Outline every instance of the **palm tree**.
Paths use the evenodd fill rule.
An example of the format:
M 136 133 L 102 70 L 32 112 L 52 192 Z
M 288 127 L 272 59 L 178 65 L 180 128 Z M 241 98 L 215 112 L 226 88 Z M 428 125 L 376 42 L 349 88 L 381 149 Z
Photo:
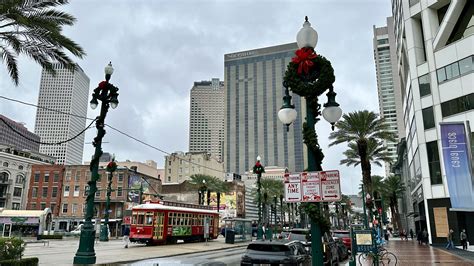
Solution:
M 198 204 L 204 204 L 204 193 L 212 188 L 213 184 L 213 177 L 208 175 L 196 174 L 190 177 L 191 181 L 190 179 L 189 185 L 190 184 L 198 190 L 199 197 Z
M 76 64 L 65 54 L 64 49 L 68 51 L 75 56 L 81 58 L 86 54 L 80 46 L 70 39 L 62 34 L 62 26 L 66 25 L 70 26 L 73 25 L 76 19 L 71 15 L 65 12 L 53 9 L 56 7 L 69 3 L 67 0 L 54 0 L 42 1 L 20 0 L 3 1 L 0 5 L 0 57 L 5 64 L 11 78 L 15 85 L 19 85 L 19 73 L 17 63 L 17 57 L 20 55 L 26 55 L 42 66 L 45 70 L 55 73 L 53 67 L 53 63 L 58 63 L 67 68 L 73 69 Z
M 388 200 L 392 216 L 395 222 L 394 225 L 397 229 L 401 229 L 401 223 L 399 211 L 398 206 L 398 199 L 402 198 L 403 194 L 406 190 L 406 186 L 399 175 L 390 175 L 383 181 L 384 195 Z
M 388 126 L 385 122 L 383 118 L 378 118 L 378 114 L 367 110 L 357 111 L 346 114 L 344 114 L 341 120 L 335 124 L 337 130 L 331 133 L 329 137 L 332 141 L 329 146 L 345 143 L 352 146 L 351 150 L 356 150 L 359 158 L 359 162 L 361 166 L 364 186 L 370 192 L 372 191 L 371 164 L 369 150 L 369 145 L 379 144 L 385 141 L 395 141 L 395 134 L 389 130 Z M 373 206 L 372 205 L 368 205 L 369 209 Z M 373 157 L 374 161 L 377 158 Z M 356 145 L 357 149 L 353 146 Z
M 265 219 L 267 211 L 265 211 L 267 206 L 271 205 L 272 201 L 274 197 L 279 197 L 280 195 L 284 195 L 284 187 L 282 182 L 278 180 L 266 178 L 262 178 L 261 181 L 261 185 L 262 203 L 264 211 L 262 212 L 264 215 L 263 221 L 267 220 Z M 254 197 L 254 201 L 257 205 L 258 197 L 257 192 L 257 188 L 252 188 L 251 193 Z
M 370 139 L 367 144 L 367 157 L 370 163 L 373 163 L 380 167 L 383 167 L 381 161 L 386 162 L 392 162 L 392 160 L 386 146 L 382 145 L 384 144 L 373 139 Z M 358 154 L 358 150 L 357 143 L 351 141 L 348 145 L 349 149 L 343 152 L 343 154 L 346 158 L 341 160 L 340 163 L 341 165 L 352 166 L 357 166 L 361 164 L 360 158 Z

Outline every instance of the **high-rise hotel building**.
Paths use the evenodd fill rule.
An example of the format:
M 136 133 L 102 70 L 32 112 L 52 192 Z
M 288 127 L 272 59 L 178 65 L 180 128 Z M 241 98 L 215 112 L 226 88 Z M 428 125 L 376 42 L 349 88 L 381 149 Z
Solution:
M 74 70 L 66 69 L 59 64 L 55 64 L 56 76 L 43 69 L 41 77 L 40 88 L 39 93 L 35 127 L 35 133 L 40 136 L 42 142 L 53 143 L 63 141 L 71 138 L 81 132 L 86 127 L 86 120 L 88 103 L 89 85 L 90 80 L 78 64 Z M 69 165 L 74 164 L 82 164 L 82 160 L 84 144 L 84 133 L 74 139 L 59 145 L 40 145 L 40 152 L 57 158 L 57 163 Z M 51 109 L 63 112 L 62 113 L 51 111 Z
M 412 202 L 412 210 L 408 209 L 407 217 L 415 222 L 409 225 L 414 231 L 427 229 L 430 244 L 444 244 L 449 229 L 453 229 L 455 234 L 459 235 L 461 229 L 474 228 L 474 174 L 472 156 L 474 135 L 474 1 L 466 0 L 392 0 L 392 12 L 394 20 L 394 33 L 396 41 L 398 73 L 402 90 L 404 122 L 406 130 L 406 141 L 401 143 L 401 152 L 398 163 L 402 176 L 408 176 L 409 181 L 406 185 L 411 195 L 407 200 Z M 474 234 L 470 234 L 469 241 L 474 241 Z
M 302 98 L 297 96 L 292 99 L 298 113 L 298 117 L 287 131 L 286 126 L 279 121 L 277 114 L 282 105 L 282 98 L 284 94 L 283 77 L 287 66 L 297 49 L 297 43 L 292 43 L 281 45 L 232 53 L 224 55 L 225 75 L 225 139 L 224 143 L 225 155 L 225 172 L 243 173 L 252 169 L 256 161 L 256 157 L 260 155 L 264 165 L 287 167 L 291 171 L 303 171 L 304 167 L 303 148 L 303 139 L 301 130 L 303 121 Z
M 391 164 L 397 160 L 397 149 L 398 139 L 404 137 L 405 131 L 403 121 L 402 99 L 399 79 L 397 74 L 397 63 L 395 39 L 393 28 L 393 18 L 389 17 L 387 20 L 387 26 L 378 28 L 374 26 L 373 29 L 374 33 L 373 44 L 377 84 L 380 115 L 388 125 L 390 131 L 396 134 L 397 138 L 394 142 L 385 142 L 384 144 L 389 152 L 393 162 L 391 163 L 385 163 L 385 169 L 386 177 L 391 173 Z
M 190 95 L 190 120 L 189 143 L 189 152 L 205 152 L 209 153 L 220 161 L 223 161 L 224 127 L 224 82 L 219 80 L 218 78 L 214 78 L 210 81 L 206 81 L 194 82 Z

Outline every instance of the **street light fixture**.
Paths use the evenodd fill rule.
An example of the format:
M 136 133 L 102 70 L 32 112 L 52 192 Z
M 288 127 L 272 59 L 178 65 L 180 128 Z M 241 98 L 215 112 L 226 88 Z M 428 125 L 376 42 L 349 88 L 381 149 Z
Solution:
M 90 105 L 92 109 L 97 108 L 99 99 L 102 103 L 99 116 L 96 121 L 97 135 L 93 141 L 93 145 L 95 148 L 94 156 L 90 163 L 91 179 L 88 183 L 89 187 L 89 190 L 86 201 L 86 209 L 84 226 L 82 227 L 80 237 L 79 246 L 74 258 L 74 264 L 95 264 L 96 258 L 94 247 L 95 235 L 95 230 L 92 221 L 94 214 L 94 200 L 97 189 L 96 183 L 100 176 L 98 171 L 99 165 L 99 157 L 103 154 L 101 146 L 103 138 L 106 132 L 104 128 L 105 124 L 105 118 L 109 108 L 109 106 L 113 108 L 117 107 L 118 103 L 118 88 L 113 85 L 109 81 L 113 72 L 113 68 L 110 62 L 105 68 L 105 81 L 100 82 L 97 88 L 94 89 Z
M 262 173 L 264 173 L 265 172 L 264 167 L 261 165 L 260 160 L 261 162 L 261 158 L 258 154 L 257 158 L 257 161 L 254 166 L 253 169 L 253 173 L 257 175 L 257 194 L 258 214 L 258 224 L 257 235 L 257 239 L 262 239 L 263 237 L 262 222 L 262 210 L 261 189 L 261 179 Z
M 308 148 L 307 151 L 308 171 L 322 171 L 321 163 L 324 156 L 319 146 L 314 128 L 317 120 L 316 117 L 321 114 L 318 98 L 324 91 L 329 90 L 327 94 L 328 98 L 328 102 L 324 105 L 325 109 L 322 112 L 323 117 L 331 124 L 334 131 L 334 125 L 342 115 L 342 111 L 335 99 L 336 94 L 333 90 L 332 84 L 334 80 L 333 72 L 332 68 L 327 60 L 314 53 L 314 49 L 318 40 L 318 33 L 312 28 L 307 16 L 305 21 L 296 38 L 299 49 L 296 53 L 296 57 L 292 59 L 288 68 L 283 85 L 285 89 L 285 94 L 283 98 L 283 105 L 278 114 L 280 121 L 288 127 L 296 119 L 297 115 L 291 102 L 291 97 L 289 93 L 289 89 L 306 100 L 306 122 L 303 128 L 304 141 Z M 312 219 L 311 224 L 312 245 L 313 265 L 323 265 L 323 258 L 321 250 L 322 246 L 320 225 Z M 317 202 L 317 210 L 320 210 L 320 204 Z M 298 72 L 291 72 L 296 67 Z M 318 69 L 314 71 L 314 64 Z M 322 65 L 317 65 L 317 61 Z

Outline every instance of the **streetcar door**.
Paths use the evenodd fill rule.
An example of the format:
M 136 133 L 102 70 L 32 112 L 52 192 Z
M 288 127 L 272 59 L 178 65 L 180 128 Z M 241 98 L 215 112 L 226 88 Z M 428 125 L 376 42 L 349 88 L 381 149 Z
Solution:
M 155 217 L 154 230 L 153 238 L 155 239 L 159 239 L 159 240 L 163 239 L 164 221 L 164 213 L 162 212 L 158 212 Z

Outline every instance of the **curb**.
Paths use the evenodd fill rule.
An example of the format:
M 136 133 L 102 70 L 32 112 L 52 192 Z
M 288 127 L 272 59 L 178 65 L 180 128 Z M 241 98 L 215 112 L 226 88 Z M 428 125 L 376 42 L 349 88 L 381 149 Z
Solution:
M 468 262 L 473 262 L 474 260 L 470 258 L 467 258 L 453 252 L 451 252 L 448 250 L 447 250 L 441 246 L 435 245 L 431 245 L 432 247 L 437 249 L 445 253 L 455 256 Z M 458 250 L 462 250 L 460 249 L 456 248 Z M 469 252 L 468 250 L 467 252 Z
M 112 262 L 108 263 L 95 264 L 93 265 L 102 266 L 108 266 L 125 265 L 145 260 L 163 258 L 178 256 L 185 255 L 201 253 L 218 250 L 236 249 L 242 247 L 247 246 L 247 244 L 252 242 L 250 241 L 243 244 L 231 244 L 234 246 L 223 247 L 219 248 L 215 248 L 211 250 L 205 250 L 190 252 L 186 252 L 174 254 L 158 256 L 148 258 L 138 259 L 123 261 Z

